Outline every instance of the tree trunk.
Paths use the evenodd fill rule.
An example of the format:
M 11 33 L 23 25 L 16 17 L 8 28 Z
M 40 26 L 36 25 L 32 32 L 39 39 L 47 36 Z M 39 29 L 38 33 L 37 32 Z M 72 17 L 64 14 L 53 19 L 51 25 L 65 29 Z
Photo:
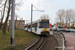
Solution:
M 2 32 L 5 34 L 6 34 L 6 30 L 8 18 L 9 18 L 10 10 L 10 6 L 11 0 L 9 0 L 9 6 L 6 19 L 4 24 Z
M 66 28 L 67 26 L 67 19 L 66 21 Z
M 5 8 L 6 6 L 7 0 L 6 0 L 4 6 L 3 14 L 0 25 L 0 29 L 1 29 L 4 16 L 5 12 Z
M 61 25 L 61 16 L 60 18 L 60 27 Z
M 19 29 L 19 28 L 21 21 L 20 19 L 17 29 Z
M 69 19 L 69 29 L 70 27 L 70 17 Z

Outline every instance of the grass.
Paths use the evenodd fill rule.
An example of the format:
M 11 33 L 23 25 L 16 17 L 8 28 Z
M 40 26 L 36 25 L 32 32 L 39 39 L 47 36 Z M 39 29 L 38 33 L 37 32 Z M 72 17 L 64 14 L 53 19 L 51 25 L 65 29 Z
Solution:
M 29 44 L 28 43 L 32 41 L 32 40 L 36 38 L 36 36 L 32 35 L 29 33 L 23 30 L 15 30 L 15 35 L 14 33 L 15 37 L 14 35 L 15 39 L 14 42 L 16 46 L 14 48 L 17 47 L 15 48 L 22 49 L 22 50 L 26 48 L 24 47 Z M 13 47 L 9 47 L 10 45 L 10 32 L 7 32 L 6 30 L 6 34 L 3 34 L 1 30 L 0 31 L 0 50 L 3 50 L 1 49 L 5 50 L 6 47 L 8 50 L 10 50 L 8 48 L 12 49 L 11 48 Z
M 15 47 L 10 47 L 10 46 L 6 48 L 1 49 L 4 50 L 19 50 Z

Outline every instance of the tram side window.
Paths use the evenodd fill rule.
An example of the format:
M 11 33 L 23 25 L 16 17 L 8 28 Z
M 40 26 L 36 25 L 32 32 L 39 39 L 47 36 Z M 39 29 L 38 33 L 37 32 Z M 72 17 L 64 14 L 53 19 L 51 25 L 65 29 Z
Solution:
M 27 27 L 26 25 L 25 28 Z
M 30 26 L 32 25 L 28 25 L 28 28 L 32 27 Z

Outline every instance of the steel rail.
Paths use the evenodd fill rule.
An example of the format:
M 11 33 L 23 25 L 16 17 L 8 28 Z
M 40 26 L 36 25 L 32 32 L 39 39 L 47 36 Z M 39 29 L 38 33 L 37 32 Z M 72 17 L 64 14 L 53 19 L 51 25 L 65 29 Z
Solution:
M 27 50 L 36 44 L 40 39 L 40 37 L 39 37 L 36 42 L 32 44 L 28 47 L 24 50 Z
M 37 50 L 41 50 L 41 48 L 45 45 L 46 41 L 46 37 L 45 39 L 43 39 L 42 43 L 40 45 L 37 49 Z
M 34 49 L 37 50 L 41 50 L 41 49 L 44 45 L 46 41 L 46 38 L 44 37 L 40 37 L 37 41 L 25 49 L 26 50 L 30 50 L 30 49 L 35 47 L 32 47 L 38 44 L 38 46 Z

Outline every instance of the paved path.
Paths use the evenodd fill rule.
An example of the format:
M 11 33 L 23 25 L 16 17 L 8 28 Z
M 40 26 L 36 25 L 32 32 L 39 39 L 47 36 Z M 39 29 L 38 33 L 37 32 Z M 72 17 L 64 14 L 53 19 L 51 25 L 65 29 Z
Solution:
M 75 34 L 68 32 L 63 32 L 63 33 L 65 36 L 66 41 L 67 39 L 66 44 L 66 50 L 75 50 Z M 50 35 L 53 35 L 53 31 L 50 31 Z
M 69 32 L 68 33 L 64 32 L 65 38 L 67 40 L 66 43 L 66 50 L 75 50 L 75 34 L 73 34 Z

